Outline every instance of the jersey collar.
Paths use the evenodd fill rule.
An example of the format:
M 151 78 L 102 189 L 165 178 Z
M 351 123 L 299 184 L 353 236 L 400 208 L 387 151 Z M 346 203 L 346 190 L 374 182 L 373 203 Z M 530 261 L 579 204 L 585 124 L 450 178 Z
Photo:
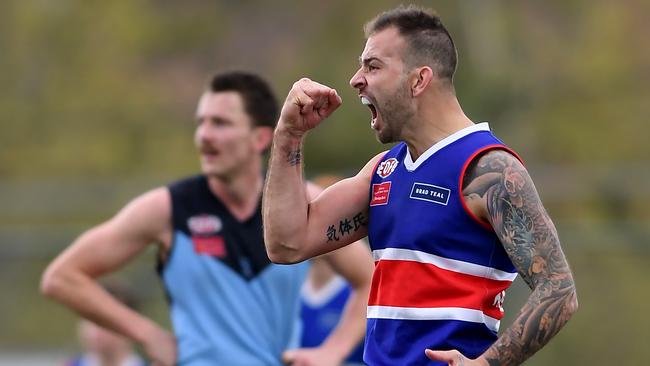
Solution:
M 456 141 L 472 133 L 480 131 L 491 131 L 487 122 L 475 124 L 464 128 L 448 136 L 430 147 L 414 162 L 407 147 L 406 155 L 404 159 L 404 163 L 407 171 L 413 171 L 418 168 L 421 164 L 438 151 Z

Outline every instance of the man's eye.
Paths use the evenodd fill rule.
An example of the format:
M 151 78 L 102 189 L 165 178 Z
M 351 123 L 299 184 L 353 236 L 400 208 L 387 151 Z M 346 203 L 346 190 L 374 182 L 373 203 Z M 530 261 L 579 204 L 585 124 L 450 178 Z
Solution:
M 228 126 L 228 122 L 226 120 L 220 119 L 212 119 L 211 122 L 212 125 L 216 127 L 223 127 Z

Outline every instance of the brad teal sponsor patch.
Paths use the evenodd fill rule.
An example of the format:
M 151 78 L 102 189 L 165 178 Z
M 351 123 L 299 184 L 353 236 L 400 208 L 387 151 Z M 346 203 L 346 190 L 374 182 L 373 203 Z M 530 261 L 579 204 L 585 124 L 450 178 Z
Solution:
M 432 202 L 444 205 L 448 204 L 450 193 L 450 189 L 429 184 L 414 182 L 410 195 L 410 198 Z

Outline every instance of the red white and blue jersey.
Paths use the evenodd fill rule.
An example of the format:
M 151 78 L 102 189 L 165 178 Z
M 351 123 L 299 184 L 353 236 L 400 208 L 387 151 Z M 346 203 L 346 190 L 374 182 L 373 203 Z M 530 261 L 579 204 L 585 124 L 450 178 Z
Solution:
M 481 153 L 491 149 L 510 150 L 490 132 L 487 123 L 480 123 L 460 130 L 432 146 L 414 162 L 411 157 L 406 144 L 400 143 L 387 152 L 374 169 L 370 188 L 369 239 L 376 267 L 374 272 L 367 315 L 368 319 L 364 361 L 370 365 L 447 365 L 429 360 L 424 353 L 425 349 L 443 350 L 456 349 L 469 358 L 479 357 L 496 339 L 500 321 L 503 316 L 502 304 L 506 290 L 516 277 L 516 270 L 491 226 L 475 217 L 466 207 L 462 194 L 462 179 L 469 163 Z

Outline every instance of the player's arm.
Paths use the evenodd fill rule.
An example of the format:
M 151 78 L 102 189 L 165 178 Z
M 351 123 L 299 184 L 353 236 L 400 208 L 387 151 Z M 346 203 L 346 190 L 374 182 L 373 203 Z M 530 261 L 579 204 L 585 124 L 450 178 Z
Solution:
M 307 131 L 315 127 L 327 117 L 340 105 L 341 101 L 335 90 L 306 79 L 302 79 L 294 84 L 284 104 L 279 122 L 274 134 L 274 139 L 265 187 L 263 209 L 265 241 L 270 259 L 278 263 L 294 263 L 336 249 L 353 242 L 367 235 L 368 189 L 373 165 L 378 157 L 374 159 L 355 176 L 337 183 L 327 189 L 316 200 L 309 202 L 303 178 L 303 139 Z
M 478 217 L 488 221 L 494 229 L 511 260 L 524 280 L 533 291 L 514 322 L 484 354 L 476 360 L 479 364 L 496 365 L 519 365 L 544 346 L 566 323 L 578 308 L 576 290 L 571 271 L 561 248 L 557 232 L 554 225 L 542 204 L 532 180 L 521 162 L 508 152 L 497 150 L 485 154 L 469 172 L 466 178 L 468 184 L 463 191 L 468 206 Z M 439 352 L 439 356 L 450 353 Z
M 293 184 L 283 187 L 282 181 L 289 177 L 278 174 L 277 179 L 266 183 L 264 216 L 265 241 L 270 259 L 277 263 L 294 263 L 335 250 L 367 236 L 370 176 L 370 172 L 382 154 L 380 154 L 368 162 L 356 176 L 344 179 L 330 186 L 311 201 L 307 197 L 307 193 L 303 190 L 304 184 L 293 188 Z M 296 173 L 302 178 L 302 172 Z
M 114 271 L 140 253 L 150 243 L 169 243 L 171 239 L 170 213 L 171 207 L 169 194 L 167 188 L 160 188 L 144 194 L 133 200 L 110 220 L 87 231 L 79 237 L 48 266 L 42 278 L 41 285 L 41 293 L 66 305 L 84 317 L 99 325 L 113 330 L 142 344 L 149 355 L 153 360 L 165 365 L 173 363 L 174 351 L 174 341 L 170 334 L 150 319 L 129 308 L 114 298 L 97 283 L 95 279 L 100 276 Z
M 368 299 L 374 267 L 374 263 L 367 242 L 362 239 L 343 248 L 327 254 L 325 258 L 336 272 L 346 279 L 353 291 L 348 299 L 343 313 L 336 327 L 324 342 L 322 348 L 331 350 L 341 355 L 343 359 L 348 356 L 364 337 L 366 328 L 366 312 Z

